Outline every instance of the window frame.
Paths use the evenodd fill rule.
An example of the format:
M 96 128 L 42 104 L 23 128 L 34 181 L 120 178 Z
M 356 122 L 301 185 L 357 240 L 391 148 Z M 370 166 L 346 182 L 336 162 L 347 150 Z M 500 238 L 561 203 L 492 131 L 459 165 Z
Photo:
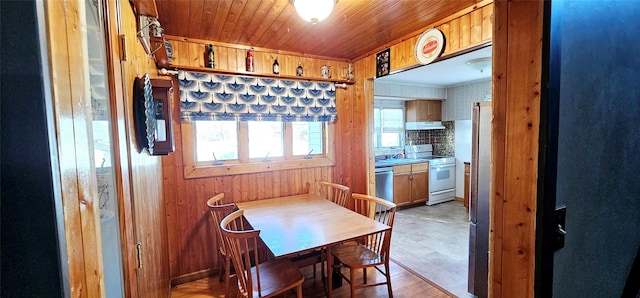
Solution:
M 376 130 L 375 122 L 373 125 L 373 134 L 372 138 L 376 140 L 375 144 L 379 146 L 373 146 L 374 151 L 384 151 L 391 150 L 404 149 L 404 143 L 406 139 L 406 130 L 403 125 L 402 131 L 398 133 L 400 138 L 399 143 L 401 144 L 398 146 L 392 146 L 388 147 L 382 146 L 381 147 L 382 131 Z M 374 107 L 374 116 L 376 109 L 382 110 L 389 109 L 395 109 L 402 110 L 403 124 L 406 123 L 406 109 L 403 101 L 399 100 L 386 100 L 376 99 Z M 375 119 L 375 116 L 371 117 Z
M 248 152 L 244 153 L 248 148 L 248 144 L 244 142 L 248 139 L 248 126 L 246 122 L 239 121 L 239 130 L 238 134 L 239 140 L 239 160 L 225 161 L 221 164 L 215 165 L 211 162 L 196 162 L 195 143 L 195 130 L 193 122 L 181 121 L 181 134 L 183 169 L 185 179 L 254 173 L 293 169 L 335 166 L 335 154 L 334 150 L 335 136 L 335 123 L 326 123 L 324 131 L 324 154 L 312 154 L 310 159 L 306 159 L 299 155 L 295 156 L 292 154 L 291 141 L 291 125 L 285 122 L 284 133 L 284 140 L 285 144 L 284 153 L 284 157 L 275 157 L 270 161 L 265 162 L 261 158 L 253 159 L 248 159 Z

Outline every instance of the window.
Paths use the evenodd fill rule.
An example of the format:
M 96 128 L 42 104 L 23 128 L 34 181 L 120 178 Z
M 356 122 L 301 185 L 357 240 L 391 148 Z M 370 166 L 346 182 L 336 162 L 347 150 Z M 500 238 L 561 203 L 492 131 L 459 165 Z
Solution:
M 180 71 L 178 75 L 180 88 L 181 135 L 184 173 L 186 178 L 206 177 L 316 167 L 333 166 L 333 148 L 328 147 L 333 144 L 333 134 L 337 113 L 335 102 L 335 87 L 333 83 L 301 80 L 278 79 L 210 73 Z
M 400 147 L 404 145 L 404 109 L 400 108 L 374 108 L 374 148 L 378 149 L 396 147 Z
M 332 136 L 332 125 L 325 122 L 291 122 L 269 121 L 223 121 L 200 120 L 191 122 L 182 122 L 182 132 L 185 168 L 185 177 L 199 177 L 264 171 L 277 169 L 297 168 L 304 166 L 322 166 L 333 165 L 331 150 L 325 148 Z M 310 164 L 302 166 L 301 162 Z M 222 165 L 219 169 L 212 169 Z
M 293 155 L 296 156 L 302 155 L 309 156 L 313 153 L 316 154 L 321 154 L 324 152 L 323 147 L 324 142 L 323 133 L 323 125 L 319 122 L 292 122 L 292 143 Z
M 196 162 L 202 162 L 222 160 L 231 160 L 238 159 L 238 126 L 236 121 L 195 121 L 195 128 L 196 158 Z
M 279 122 L 265 121 L 266 122 L 250 121 L 248 123 L 248 143 L 249 159 L 264 158 L 264 161 L 268 161 L 272 157 L 284 157 L 283 138 L 283 123 Z

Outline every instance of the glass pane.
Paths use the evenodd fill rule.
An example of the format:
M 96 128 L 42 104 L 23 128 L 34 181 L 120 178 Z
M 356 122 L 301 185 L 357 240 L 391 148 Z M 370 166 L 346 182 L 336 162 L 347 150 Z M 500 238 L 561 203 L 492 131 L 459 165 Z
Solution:
M 383 109 L 382 114 L 382 119 L 383 132 L 398 132 L 403 130 L 404 124 L 403 109 Z
M 196 144 L 195 148 L 196 152 L 196 161 L 201 162 L 219 160 L 233 160 L 238 159 L 238 125 L 236 121 L 195 121 L 194 123 Z
M 378 108 L 374 108 L 374 128 L 377 132 L 380 129 L 381 125 L 381 109 Z
M 391 108 L 375 108 L 374 111 L 374 148 L 391 147 L 397 147 L 402 145 L 404 132 L 404 113 L 403 109 Z
M 270 157 L 284 157 L 283 140 L 283 123 L 281 122 L 264 121 L 260 122 L 254 121 L 249 121 L 248 124 L 249 146 L 249 158 L 261 158 L 266 159 Z
M 293 155 L 321 154 L 323 153 L 323 122 L 292 122 L 292 149 Z
M 373 144 L 374 148 L 378 148 L 379 146 L 380 133 L 381 123 L 381 119 L 380 115 L 381 113 L 381 109 L 379 108 L 374 108 L 374 129 Z
M 86 37 L 88 53 L 89 77 L 91 104 L 93 120 L 91 124 L 94 165 L 96 169 L 96 182 L 98 189 L 98 198 L 100 222 L 100 232 L 101 236 L 105 288 L 107 297 L 124 297 L 124 289 L 120 230 L 118 218 L 118 199 L 115 186 L 115 180 L 112 145 L 113 134 L 112 129 L 113 124 L 110 112 L 110 99 L 106 71 L 106 54 L 103 5 L 102 1 L 93 1 L 86 0 L 85 9 L 87 26 Z
M 384 147 L 395 147 L 400 146 L 400 140 L 399 133 L 382 133 L 381 136 L 381 146 Z

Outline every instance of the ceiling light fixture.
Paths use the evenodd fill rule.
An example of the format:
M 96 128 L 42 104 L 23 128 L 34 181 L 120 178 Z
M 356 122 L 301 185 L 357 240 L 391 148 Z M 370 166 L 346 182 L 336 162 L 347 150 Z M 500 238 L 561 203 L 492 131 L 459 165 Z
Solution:
M 467 61 L 466 64 L 468 66 L 481 72 L 482 74 L 484 70 L 486 70 L 491 69 L 492 61 L 491 57 L 483 57 L 485 58 L 480 58 Z
M 324 19 L 330 15 L 337 0 L 290 0 L 299 15 L 305 20 L 314 24 Z

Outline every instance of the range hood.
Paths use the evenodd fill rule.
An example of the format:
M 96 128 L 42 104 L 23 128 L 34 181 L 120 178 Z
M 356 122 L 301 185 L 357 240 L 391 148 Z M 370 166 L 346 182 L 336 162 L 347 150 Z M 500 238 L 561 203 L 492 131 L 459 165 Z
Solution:
M 445 129 L 445 127 L 443 126 L 441 121 L 430 121 L 428 122 L 406 122 L 405 129 L 408 130 L 428 130 Z

